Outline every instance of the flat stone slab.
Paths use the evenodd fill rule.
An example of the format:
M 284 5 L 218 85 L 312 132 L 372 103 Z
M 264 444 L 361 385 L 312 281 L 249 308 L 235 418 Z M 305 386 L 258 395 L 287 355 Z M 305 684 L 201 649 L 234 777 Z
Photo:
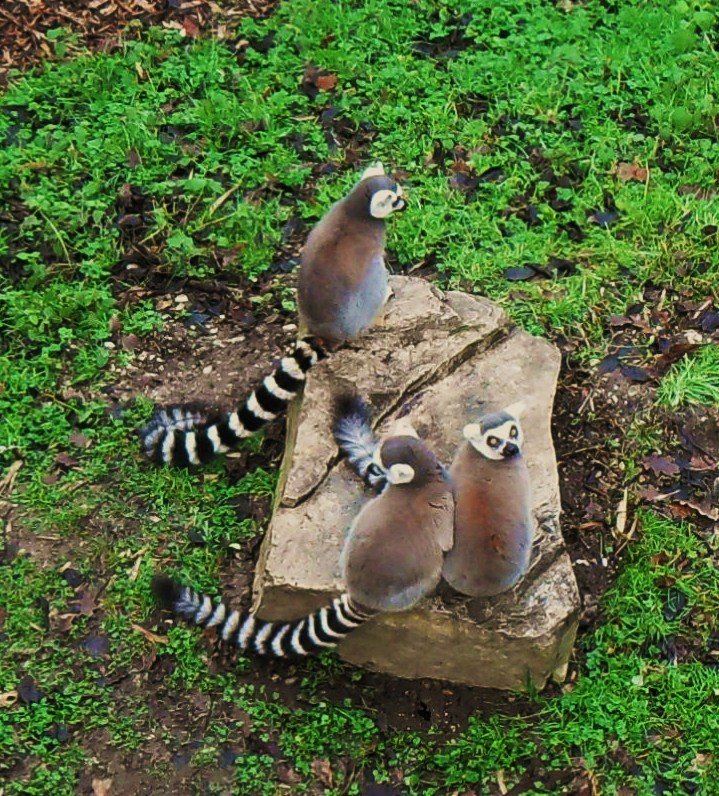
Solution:
M 467 599 L 444 588 L 411 611 L 377 617 L 350 635 L 338 648 L 341 657 L 360 666 L 409 678 L 430 677 L 478 686 L 509 689 L 543 686 L 550 675 L 565 670 L 576 632 L 580 602 L 577 586 L 559 527 L 560 497 L 550 422 L 560 356 L 554 345 L 516 329 L 502 309 L 488 300 L 457 292 L 442 293 L 422 279 L 395 276 L 391 282 L 395 295 L 388 306 L 385 323 L 368 333 L 356 346 L 337 352 L 310 371 L 303 399 L 294 403 L 288 418 L 287 440 L 274 514 L 262 546 L 255 579 L 255 607 L 265 619 L 292 619 L 316 608 L 343 590 L 338 563 L 345 535 L 355 515 L 370 496 L 344 462 L 339 462 L 331 431 L 332 396 L 350 388 L 371 402 L 380 434 L 397 417 L 407 417 L 444 463 L 449 464 L 462 439 L 461 430 L 466 423 L 521 399 L 526 407 L 521 417 L 525 435 L 525 450 L 533 491 L 533 510 L 537 527 L 532 560 L 527 576 L 512 590 L 495 598 Z

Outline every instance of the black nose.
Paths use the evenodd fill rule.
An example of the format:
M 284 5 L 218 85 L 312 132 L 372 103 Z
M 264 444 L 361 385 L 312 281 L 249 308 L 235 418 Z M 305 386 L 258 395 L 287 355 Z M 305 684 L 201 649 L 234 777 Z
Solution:
M 511 458 L 517 456 L 519 453 L 519 447 L 515 444 L 510 442 L 506 442 L 502 451 L 502 455 L 506 458 Z

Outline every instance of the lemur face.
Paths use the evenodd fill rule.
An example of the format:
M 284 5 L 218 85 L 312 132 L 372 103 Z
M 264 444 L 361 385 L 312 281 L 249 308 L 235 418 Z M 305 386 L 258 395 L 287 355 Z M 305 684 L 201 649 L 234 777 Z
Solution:
M 370 201 L 370 213 L 374 218 L 383 219 L 395 212 L 403 210 L 406 206 L 402 187 L 396 182 L 392 188 L 379 190 L 372 195 Z
M 375 455 L 376 462 L 380 468 L 386 472 L 387 480 L 393 486 L 408 484 L 419 486 L 427 482 L 440 468 L 434 455 L 422 441 L 413 436 L 403 435 L 390 437 L 384 441 Z
M 369 200 L 369 212 L 372 217 L 379 219 L 383 219 L 395 212 L 403 210 L 406 204 L 402 187 L 394 180 L 385 174 L 381 164 L 373 164 L 363 172 L 361 181 L 366 187 L 366 194 Z
M 466 425 L 463 430 L 463 434 L 478 453 L 491 460 L 500 461 L 520 456 L 522 452 L 523 438 L 523 433 L 517 417 L 504 410 L 480 418 L 479 422 Z

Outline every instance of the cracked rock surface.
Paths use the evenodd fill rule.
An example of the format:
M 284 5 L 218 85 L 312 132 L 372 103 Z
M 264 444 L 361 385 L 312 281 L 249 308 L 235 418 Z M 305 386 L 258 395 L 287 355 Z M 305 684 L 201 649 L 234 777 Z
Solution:
M 371 331 L 355 346 L 335 353 L 312 370 L 302 399 L 295 402 L 288 418 L 287 442 L 274 514 L 262 546 L 255 579 L 255 606 L 266 619 L 292 619 L 316 608 L 343 589 L 337 565 L 345 534 L 356 514 L 371 495 L 338 457 L 330 429 L 333 395 L 352 388 L 371 403 L 379 433 L 395 418 L 405 415 L 447 465 L 461 441 L 461 429 L 469 421 L 521 399 L 527 405 L 521 419 L 525 434 L 525 453 L 532 483 L 534 515 L 537 524 L 532 562 L 525 578 L 511 591 L 492 599 L 467 599 L 444 589 L 411 611 L 378 617 L 353 633 L 337 648 L 342 658 L 362 666 L 408 678 L 430 677 L 478 686 L 523 690 L 529 681 L 540 688 L 552 673 L 563 673 L 576 633 L 579 604 L 577 586 L 559 528 L 560 499 L 555 455 L 550 432 L 551 413 L 560 360 L 559 352 L 548 342 L 515 329 L 505 312 L 488 300 L 457 292 L 443 294 L 421 278 L 394 277 L 391 283 L 395 295 L 388 305 L 384 324 Z

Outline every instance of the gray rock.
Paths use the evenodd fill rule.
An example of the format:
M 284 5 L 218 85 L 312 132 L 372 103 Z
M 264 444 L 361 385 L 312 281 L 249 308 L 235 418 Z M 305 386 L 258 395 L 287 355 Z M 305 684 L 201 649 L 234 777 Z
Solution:
M 514 689 L 543 685 L 551 674 L 565 669 L 575 636 L 579 609 L 577 586 L 559 528 L 560 499 L 550 422 L 560 355 L 550 343 L 515 329 L 500 308 L 487 300 L 457 292 L 443 294 L 421 279 L 395 277 L 392 282 L 394 293 L 384 324 L 374 329 L 356 347 L 339 351 L 312 370 L 302 401 L 295 403 L 288 419 L 287 442 L 274 514 L 262 547 L 255 580 L 255 608 L 266 619 L 291 619 L 315 608 L 343 589 L 337 566 L 346 530 L 369 495 L 344 463 L 339 463 L 330 428 L 333 394 L 353 388 L 372 403 L 380 431 L 399 415 L 407 417 L 445 463 L 451 461 L 466 423 L 480 415 L 522 399 L 527 407 L 522 417 L 537 529 L 533 558 L 527 575 L 513 590 L 496 598 L 468 600 L 445 589 L 410 612 L 378 617 L 351 635 L 338 649 L 342 658 L 362 666 L 408 678 L 431 677 L 479 686 Z

